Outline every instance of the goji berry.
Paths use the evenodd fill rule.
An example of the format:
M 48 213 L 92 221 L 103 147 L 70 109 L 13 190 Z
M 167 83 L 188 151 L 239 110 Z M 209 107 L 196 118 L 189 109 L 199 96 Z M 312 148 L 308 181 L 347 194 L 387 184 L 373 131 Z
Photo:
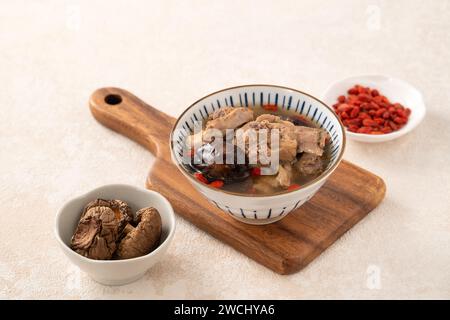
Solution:
M 360 111 L 360 108 L 358 107 L 354 107 L 356 108 L 353 108 L 350 114 L 350 117 L 353 118 L 357 117 Z
M 263 105 L 263 108 L 268 111 L 276 111 L 278 110 L 278 106 L 274 104 L 267 104 Z
M 350 125 L 354 125 L 360 127 L 362 123 L 362 119 L 358 118 L 354 118 L 356 119 L 351 119 L 347 120 L 348 124 Z
M 337 111 L 340 112 L 345 112 L 349 111 L 351 107 L 347 104 L 343 103 L 344 104 L 340 104 L 337 108 Z
M 366 126 L 370 127 L 373 126 L 377 126 L 377 124 L 374 120 L 370 119 L 364 119 L 362 122 L 363 125 Z
M 347 100 L 346 99 L 345 96 L 342 95 L 338 97 L 338 102 L 343 103 Z
M 380 130 L 384 133 L 391 133 L 392 131 L 392 129 L 390 127 L 386 126 L 384 127 Z
M 195 178 L 201 182 L 207 184 L 208 184 L 208 181 L 205 176 L 201 173 L 197 172 L 198 173 L 194 173 Z
M 358 94 L 358 89 L 354 88 L 352 88 L 348 90 L 348 94 L 353 95 L 354 95 Z
M 373 101 L 377 103 L 382 103 L 383 101 L 383 97 L 379 95 L 374 97 L 373 96 Z
M 382 102 L 377 105 L 381 108 L 387 109 L 391 106 L 389 105 L 391 104 Z
M 371 105 L 368 103 L 361 103 L 360 107 L 362 108 L 360 109 L 367 110 L 371 109 Z
M 397 115 L 403 118 L 406 118 L 406 114 L 405 114 L 404 110 L 400 109 L 397 109 L 396 112 Z
M 364 102 L 370 102 L 372 99 L 372 97 L 366 94 L 361 94 L 358 96 L 358 100 Z
M 408 118 L 411 113 L 411 109 L 407 108 L 405 110 L 405 114 Z
M 359 114 L 359 118 L 362 119 L 366 119 L 371 117 L 365 112 L 360 112 Z
M 406 119 L 402 117 L 395 117 L 394 120 L 394 122 L 398 124 L 402 124 L 406 123 Z
M 393 121 L 389 121 L 388 123 L 391 128 L 393 131 L 398 130 L 398 128 L 397 123 L 396 125 Z
M 381 118 L 374 118 L 373 120 L 379 125 L 381 126 L 382 125 L 385 123 L 385 120 Z
M 299 189 L 301 186 L 298 184 L 294 184 L 290 185 L 287 189 L 289 191 L 291 191 Z
M 368 127 L 362 127 L 358 129 L 357 132 L 358 133 L 369 134 L 372 130 L 372 128 Z
M 224 184 L 225 183 L 221 180 L 214 180 L 216 181 L 212 181 L 209 185 L 215 188 L 222 188 Z
M 253 168 L 251 171 L 251 175 L 254 176 L 260 176 L 261 174 L 261 168 L 257 167 Z
M 361 94 L 365 94 L 367 91 L 367 89 L 361 86 L 358 87 L 358 92 Z
M 378 117 L 383 117 L 381 116 L 385 113 L 384 112 L 388 111 L 384 108 L 379 109 L 377 110 L 375 115 Z

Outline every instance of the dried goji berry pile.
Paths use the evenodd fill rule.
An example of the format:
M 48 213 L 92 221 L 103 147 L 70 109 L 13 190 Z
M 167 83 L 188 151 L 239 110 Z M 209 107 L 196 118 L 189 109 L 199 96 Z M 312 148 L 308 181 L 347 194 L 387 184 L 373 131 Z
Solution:
M 401 129 L 408 121 L 411 111 L 410 109 L 405 107 L 399 103 L 391 103 L 388 98 L 378 92 L 378 90 L 356 85 L 349 89 L 347 97 L 343 95 L 338 97 L 338 102 L 332 106 L 335 111 L 349 131 L 357 133 L 370 134 L 386 134 Z

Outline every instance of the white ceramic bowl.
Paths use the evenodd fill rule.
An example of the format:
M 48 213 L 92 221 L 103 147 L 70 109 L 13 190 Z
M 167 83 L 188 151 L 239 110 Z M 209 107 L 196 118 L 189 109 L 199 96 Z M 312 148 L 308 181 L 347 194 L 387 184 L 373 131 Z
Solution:
M 146 271 L 162 258 L 166 251 L 174 235 L 176 222 L 174 213 L 172 207 L 165 197 L 156 192 L 128 185 L 118 184 L 113 184 L 100 187 L 73 199 L 66 203 L 58 212 L 56 217 L 55 232 L 57 240 L 61 248 L 70 261 L 92 277 L 96 281 L 102 284 L 109 285 L 121 285 L 135 281 L 144 275 Z M 98 198 L 107 199 L 119 199 L 127 202 L 131 207 L 134 212 L 141 208 L 151 206 L 156 208 L 159 212 L 162 222 L 162 232 L 160 244 L 155 250 L 145 256 L 123 260 L 95 260 L 84 257 L 75 252 L 69 247 L 71 239 L 79 220 L 82 210 L 87 203 Z
M 310 95 L 294 89 L 271 85 L 247 85 L 225 89 L 211 94 L 198 100 L 184 111 L 177 121 L 171 133 L 171 148 L 172 160 L 198 191 L 202 194 L 213 204 L 236 219 L 249 224 L 267 224 L 280 220 L 293 210 L 299 207 L 312 197 L 324 183 L 340 162 L 345 148 L 345 132 L 340 121 L 332 110 L 322 102 Z M 192 124 L 197 120 L 206 119 L 213 111 L 226 106 L 251 108 L 255 106 L 268 103 L 277 105 L 279 109 L 286 109 L 302 115 L 316 122 L 331 134 L 331 160 L 325 172 L 309 183 L 294 191 L 289 191 L 271 196 L 259 195 L 244 195 L 214 188 L 200 182 L 192 176 L 182 164 L 182 155 L 181 151 L 187 137 L 192 131 Z
M 396 79 L 392 77 L 380 75 L 361 75 L 347 78 L 336 82 L 329 86 L 322 96 L 322 100 L 327 104 L 331 106 L 337 102 L 337 98 L 341 95 L 347 95 L 347 90 L 357 84 L 379 90 L 384 95 L 393 103 L 400 103 L 411 109 L 411 114 L 408 123 L 401 129 L 388 134 L 379 135 L 375 135 L 356 133 L 346 130 L 347 136 L 353 140 L 372 143 L 392 140 L 404 135 L 413 130 L 424 118 L 426 111 L 425 104 L 422 95 L 418 90 L 408 83 L 402 80 Z

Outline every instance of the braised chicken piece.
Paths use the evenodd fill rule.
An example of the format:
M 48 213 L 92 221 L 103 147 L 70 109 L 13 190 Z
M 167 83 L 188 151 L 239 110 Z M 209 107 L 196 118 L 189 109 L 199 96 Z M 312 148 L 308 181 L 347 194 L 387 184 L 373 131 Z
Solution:
M 299 160 L 294 165 L 297 170 L 302 174 L 306 175 L 310 175 L 315 174 L 323 170 L 324 163 L 321 157 L 311 153 L 303 153 Z
M 284 188 L 288 188 L 291 184 L 291 180 L 293 176 L 293 174 L 292 165 L 289 163 L 285 163 L 279 166 L 279 168 L 278 175 L 277 173 L 276 179 L 280 187 Z
M 217 129 L 223 132 L 227 129 L 233 129 L 237 128 L 246 123 L 253 120 L 253 111 L 250 109 L 241 107 L 239 108 L 225 107 L 214 112 L 209 120 L 206 124 L 206 129 Z
M 322 156 L 328 135 L 326 131 L 322 129 L 306 127 L 302 126 L 295 126 L 294 130 L 297 140 L 298 145 L 297 148 L 297 152 L 301 153 L 304 152 L 313 154 L 318 156 Z
M 273 129 L 279 130 L 279 145 L 277 149 L 272 148 L 270 144 L 270 140 L 267 141 L 268 147 L 271 151 L 279 152 L 279 157 L 280 161 L 290 161 L 294 160 L 297 154 L 297 143 L 296 136 L 292 129 L 295 126 L 290 122 L 281 120 L 280 117 L 269 114 L 265 114 L 260 116 L 254 121 L 248 123 L 242 127 L 243 133 L 246 138 L 246 153 L 249 154 L 248 145 L 248 130 L 254 130 L 253 132 L 263 129 L 267 130 L 268 136 Z
M 288 152 L 289 155 L 295 152 L 295 154 L 304 152 L 311 153 L 321 156 L 323 152 L 328 135 L 326 131 L 322 129 L 304 126 L 296 126 L 291 121 L 283 120 L 278 116 L 270 114 L 265 114 L 260 116 L 255 120 L 259 122 L 268 121 L 268 127 L 272 129 L 280 129 L 280 153 Z M 292 147 L 292 140 L 296 140 L 296 144 L 297 150 L 295 151 L 283 149 L 281 145 L 288 147 Z M 284 159 L 280 156 L 280 160 L 286 160 L 290 161 L 294 158 L 288 157 Z M 282 143 L 287 141 L 288 141 L 287 145 Z
M 269 194 L 280 188 L 279 184 L 276 179 L 276 176 L 260 176 L 257 180 L 256 178 L 253 184 L 253 187 L 257 193 L 264 194 Z

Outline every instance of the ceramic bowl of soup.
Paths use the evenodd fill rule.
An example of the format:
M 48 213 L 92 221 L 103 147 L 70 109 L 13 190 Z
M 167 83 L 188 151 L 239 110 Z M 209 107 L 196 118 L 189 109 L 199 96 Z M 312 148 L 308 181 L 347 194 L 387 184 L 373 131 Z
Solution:
M 221 90 L 208 95 L 195 102 L 185 110 L 177 120 L 172 130 L 170 142 L 172 161 L 193 186 L 215 206 L 241 222 L 258 225 L 276 222 L 301 206 L 314 196 L 340 163 L 345 147 L 345 131 L 342 124 L 330 107 L 311 95 L 295 89 L 272 85 L 244 85 Z

